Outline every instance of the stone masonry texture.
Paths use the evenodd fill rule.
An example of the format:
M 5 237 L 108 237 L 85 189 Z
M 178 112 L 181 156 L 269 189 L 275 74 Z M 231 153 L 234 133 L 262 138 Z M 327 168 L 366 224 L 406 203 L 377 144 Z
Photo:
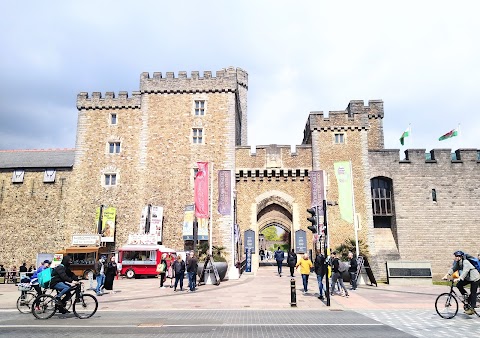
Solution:
M 386 279 L 385 262 L 392 260 L 431 261 L 434 277 L 438 279 L 449 268 L 454 250 L 461 249 L 475 255 L 480 252 L 478 241 L 480 222 L 477 210 L 480 193 L 479 153 L 477 149 L 459 149 L 452 160 L 451 149 L 433 149 L 426 160 L 426 149 L 408 149 L 401 158 L 398 149 L 384 150 L 383 120 L 385 107 L 382 100 L 361 101 L 351 100 L 345 110 L 328 112 L 314 111 L 307 115 L 302 144 L 291 150 L 290 146 L 270 145 L 249 149 L 247 138 L 247 108 L 248 74 L 243 69 L 230 67 L 215 72 L 141 73 L 139 91 L 114 93 L 80 92 L 77 97 L 78 119 L 74 163 L 73 168 L 58 168 L 55 183 L 43 183 L 45 167 L 28 165 L 23 183 L 12 183 L 13 169 L 3 161 L 0 152 L 0 239 L 2 246 L 0 262 L 8 267 L 22 263 L 33 264 L 37 253 L 56 252 L 70 245 L 72 234 L 96 233 L 95 211 L 101 204 L 117 208 L 115 243 L 109 246 L 113 252 L 126 243 L 129 234 L 138 233 L 142 208 L 149 204 L 164 207 L 162 244 L 180 251 L 185 249 L 182 233 L 184 206 L 194 203 L 194 172 L 200 160 L 213 164 L 212 184 L 214 188 L 212 202 L 213 245 L 226 247 L 225 254 L 229 262 L 245 260 L 243 232 L 250 229 L 256 233 L 257 251 L 253 257 L 254 269 L 258 266 L 258 233 L 270 225 L 277 225 L 289 233 L 293 245 L 297 230 L 307 231 L 307 248 L 314 248 L 313 235 L 307 228 L 307 210 L 311 205 L 311 184 L 309 173 L 313 170 L 326 170 L 327 201 L 338 201 L 339 193 L 333 163 L 340 161 L 351 161 L 352 165 L 356 215 L 359 222 L 358 236 L 368 247 L 374 273 L 378 280 Z M 393 186 L 394 213 L 389 227 L 376 227 L 372 210 L 371 180 L 377 177 L 391 179 Z M 328 213 L 330 248 L 335 247 L 354 237 L 353 225 L 341 219 L 339 206 L 329 206 Z M 232 191 L 235 208 L 230 215 L 220 215 L 218 211 L 217 170 L 230 170 L 232 175 Z M 235 222 L 239 225 L 242 242 L 233 246 L 232 229 Z M 105 185 L 104 174 L 115 174 L 117 180 L 114 186 Z M 204 102 L 205 115 L 195 115 L 195 101 Z M 194 130 L 202 130 L 202 143 L 193 143 Z M 120 152 L 111 154 L 109 150 L 109 143 L 120 144 Z M 112 114 L 116 116 L 116 124 L 111 124 Z M 343 142 L 337 142 L 341 133 Z

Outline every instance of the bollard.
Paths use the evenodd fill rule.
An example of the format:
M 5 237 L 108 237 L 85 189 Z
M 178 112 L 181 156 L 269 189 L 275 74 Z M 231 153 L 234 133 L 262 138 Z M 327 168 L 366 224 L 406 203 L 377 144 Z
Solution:
M 292 278 L 290 281 L 291 295 L 291 300 L 290 304 L 292 307 L 296 307 L 296 292 L 295 283 L 295 279 Z

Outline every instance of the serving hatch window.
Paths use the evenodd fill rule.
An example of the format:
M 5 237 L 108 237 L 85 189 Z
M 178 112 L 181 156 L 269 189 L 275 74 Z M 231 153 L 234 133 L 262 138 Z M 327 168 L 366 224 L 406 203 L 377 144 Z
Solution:
M 71 264 L 81 265 L 94 264 L 96 260 L 96 253 L 94 252 L 90 252 L 86 253 L 68 253 L 72 258 L 73 263 Z
M 128 261 L 156 261 L 156 251 L 124 251 L 123 254 L 123 262 Z

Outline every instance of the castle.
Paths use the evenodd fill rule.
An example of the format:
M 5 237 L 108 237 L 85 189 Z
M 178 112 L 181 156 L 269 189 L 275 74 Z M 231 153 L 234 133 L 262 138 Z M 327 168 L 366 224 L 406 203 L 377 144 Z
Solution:
M 289 146 L 277 145 L 257 146 L 253 152 L 247 142 L 247 105 L 248 73 L 241 69 L 231 67 L 215 72 L 194 72 L 165 73 L 141 74 L 139 91 L 131 93 L 79 93 L 77 97 L 78 121 L 75 149 L 0 151 L 0 224 L 2 224 L 0 262 L 7 265 L 17 264 L 24 260 L 34 262 L 37 252 L 54 252 L 69 245 L 72 235 L 97 233 L 96 214 L 99 205 L 116 207 L 115 240 L 107 245 L 114 251 L 127 242 L 129 234 L 137 233 L 145 206 L 163 206 L 161 243 L 180 251 L 191 249 L 192 241 L 182 231 L 185 207 L 193 203 L 197 162 L 209 162 L 211 166 L 212 195 L 211 216 L 213 245 L 225 247 L 231 278 L 236 278 L 235 262 L 245 260 L 244 231 L 253 230 L 258 244 L 258 234 L 268 226 L 277 225 L 289 233 L 294 244 L 296 231 L 306 231 L 307 248 L 313 248 L 313 237 L 307 229 L 307 209 L 311 207 L 311 171 L 324 170 L 326 174 L 325 186 L 328 201 L 338 201 L 339 193 L 334 171 L 334 162 L 351 160 L 358 236 L 369 248 L 374 275 L 381 280 L 386 277 L 385 262 L 392 260 L 431 261 L 434 277 L 439 278 L 450 265 L 453 251 L 460 249 L 477 254 L 480 226 L 476 202 L 480 195 L 479 151 L 475 149 L 460 149 L 451 154 L 451 149 L 435 149 L 426 154 L 426 149 L 407 149 L 402 159 L 398 149 L 384 150 L 383 120 L 384 109 L 382 100 L 351 101 L 345 110 L 329 112 L 327 117 L 322 111 L 308 114 L 302 143 L 292 151 Z M 330 244 L 332 248 L 355 235 L 352 224 L 343 220 L 338 207 L 332 205 L 328 210 Z M 230 174 L 222 178 L 231 194 L 227 212 L 219 213 L 219 172 Z M 258 267 L 258 250 L 253 255 L 253 268 Z

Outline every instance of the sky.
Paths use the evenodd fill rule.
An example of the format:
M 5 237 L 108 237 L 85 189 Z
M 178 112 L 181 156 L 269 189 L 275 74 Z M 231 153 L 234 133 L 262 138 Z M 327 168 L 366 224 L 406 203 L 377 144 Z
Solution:
M 249 75 L 248 106 L 248 144 L 252 146 L 269 144 L 300 145 L 308 115 L 312 111 L 337 111 L 346 109 L 350 100 L 383 100 L 385 148 L 393 149 L 480 148 L 476 135 L 480 128 L 480 115 L 477 111 L 480 85 L 479 1 L 340 1 L 158 1 L 37 1 L 3 2 L 0 17 L 0 150 L 25 149 L 74 148 L 77 122 L 76 96 L 79 92 L 138 91 L 141 72 L 215 71 L 231 66 L 243 68 Z M 437 138 L 460 125 L 460 136 L 440 142 Z M 400 145 L 399 137 L 410 124 L 411 134 L 404 147 Z

